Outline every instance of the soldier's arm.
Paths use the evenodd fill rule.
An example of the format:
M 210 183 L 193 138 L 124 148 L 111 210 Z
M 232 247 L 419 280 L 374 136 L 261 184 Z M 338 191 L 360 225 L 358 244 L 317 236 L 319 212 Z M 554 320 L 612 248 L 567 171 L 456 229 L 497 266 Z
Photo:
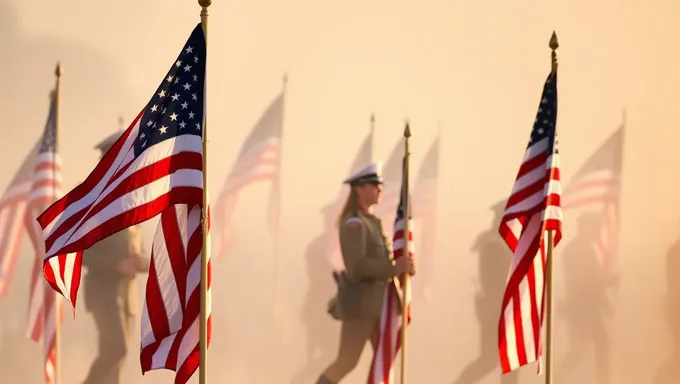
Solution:
M 366 254 L 367 230 L 364 223 L 359 218 L 353 217 L 346 221 L 341 229 L 340 239 L 343 257 L 346 268 L 349 275 L 361 278 L 384 279 L 396 276 L 395 268 L 392 262 L 385 258 L 369 258 Z
M 150 260 L 145 255 L 141 233 L 137 227 L 133 226 L 128 228 L 125 232 L 126 241 L 128 246 L 128 255 L 134 259 L 136 265 L 139 272 L 149 272 Z

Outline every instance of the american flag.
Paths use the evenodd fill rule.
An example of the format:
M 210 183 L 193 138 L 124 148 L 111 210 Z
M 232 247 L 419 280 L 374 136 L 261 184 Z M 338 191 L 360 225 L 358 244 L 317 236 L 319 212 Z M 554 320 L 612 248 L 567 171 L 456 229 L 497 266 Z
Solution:
M 218 214 L 215 218 L 217 227 L 220 228 L 220 249 L 217 256 L 224 256 L 228 251 L 234 228 L 232 217 L 237 204 L 238 194 L 241 189 L 257 181 L 272 181 L 272 190 L 270 196 L 268 215 L 268 222 L 272 236 L 276 239 L 278 235 L 278 225 L 280 201 L 280 163 L 281 153 L 280 149 L 282 136 L 285 92 L 281 92 L 272 102 L 254 127 L 244 143 L 233 167 L 226 179 L 215 204 Z
M 366 137 L 356 155 L 348 173 L 348 177 L 354 172 L 372 161 L 373 143 L 374 134 L 372 130 Z M 338 236 L 336 231 L 332 230 L 326 234 L 329 244 L 329 262 L 334 270 L 339 271 L 346 269 L 342 258 Z M 328 214 L 332 214 L 336 217 L 339 215 L 346 198 L 348 188 L 344 184 L 340 189 L 334 202 L 331 203 L 331 207 Z
M 388 384 L 393 383 L 393 363 L 401 346 L 401 335 L 402 315 L 400 295 L 395 281 L 386 285 L 380 323 L 378 341 L 372 361 L 367 384 Z M 405 199 L 409 190 L 407 173 L 403 171 L 402 176 L 401 195 L 394 224 L 393 247 L 394 260 L 404 256 L 404 237 L 405 212 L 408 208 L 409 233 L 408 256 L 412 258 L 414 249 L 413 234 L 414 223 L 412 219 L 410 204 L 407 209 Z M 408 325 L 411 321 L 411 301 L 412 293 L 410 283 L 406 290 L 401 292 L 406 298 L 406 310 Z M 404 287 L 404 279 L 402 275 L 398 280 L 400 287 Z M 405 157 L 402 169 L 405 170 Z
M 38 149 L 42 143 L 38 141 L 26 157 L 0 199 L 0 295 L 4 296 L 8 292 L 23 238 L 26 230 L 24 219 L 30 192 L 32 187 Z
M 598 211 L 602 216 L 602 225 L 595 244 L 595 249 L 598 259 L 606 272 L 610 274 L 614 272 L 614 261 L 618 239 L 620 214 L 620 189 L 624 131 L 624 127 L 620 126 L 607 140 L 585 163 L 577 172 L 565 187 L 564 194 L 564 210 L 580 210 L 593 209 Z
M 27 332 L 27 336 L 34 341 L 41 344 L 45 361 L 44 370 L 45 382 L 51 384 L 55 382 L 56 359 L 56 331 L 62 319 L 56 316 L 58 310 L 61 315 L 61 308 L 55 292 L 46 284 L 41 275 L 44 255 L 44 245 L 42 241 L 42 232 L 36 221 L 36 217 L 51 204 L 61 197 L 61 162 L 57 147 L 57 107 L 58 102 L 56 93 L 52 92 L 49 113 L 37 155 L 34 171 L 34 176 L 24 219 L 27 230 L 36 254 L 29 290 L 29 314 Z
M 544 307 L 546 247 L 544 235 L 546 231 L 554 231 L 554 245 L 557 245 L 561 237 L 561 228 L 562 218 L 560 173 L 556 134 L 557 102 L 557 75 L 554 71 L 548 77 L 545 83 L 541 100 L 526 152 L 506 206 L 500 226 L 499 232 L 513 253 L 513 257 L 503 298 L 499 326 L 499 355 L 502 372 L 506 373 L 533 362 L 539 361 L 542 347 L 541 332 L 544 314 Z
M 199 261 L 202 248 L 201 226 L 195 225 L 197 212 L 203 204 L 203 165 L 202 134 L 203 130 L 206 46 L 202 25 L 198 24 L 149 102 L 106 154 L 85 181 L 45 211 L 38 219 L 44 233 L 46 254 L 43 269 L 45 277 L 51 286 L 75 306 L 80 277 L 82 253 L 95 243 L 115 233 L 161 214 L 158 232 L 154 240 L 142 325 L 142 341 L 141 362 L 143 372 L 153 369 L 166 368 L 176 371 L 175 383 L 185 383 L 197 368 L 198 363 L 200 275 Z

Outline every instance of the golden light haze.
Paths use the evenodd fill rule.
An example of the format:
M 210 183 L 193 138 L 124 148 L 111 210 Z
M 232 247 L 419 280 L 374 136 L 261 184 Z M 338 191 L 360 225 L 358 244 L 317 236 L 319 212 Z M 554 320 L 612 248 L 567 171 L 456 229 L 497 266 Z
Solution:
M 236 242 L 228 257 L 214 261 L 214 327 L 209 366 L 212 383 L 270 384 L 265 371 L 276 368 L 283 384 L 304 364 L 304 333 L 299 314 L 306 286 L 303 252 L 308 242 L 322 230 L 320 208 L 333 199 L 356 150 L 369 128 L 369 115 L 376 113 L 376 157 L 384 161 L 401 136 L 406 117 L 412 126 L 412 168 L 414 174 L 440 128 L 442 137 L 439 195 L 439 240 L 433 302 L 415 304 L 409 347 L 410 384 L 449 383 L 477 353 L 478 329 L 472 308 L 478 259 L 470 250 L 473 240 L 491 221 L 489 206 L 509 195 L 534 120 L 542 86 L 550 68 L 549 38 L 554 29 L 560 39 L 558 126 L 564 183 L 621 123 L 624 107 L 627 113 L 623 171 L 620 248 L 621 286 L 614 300 L 616 310 L 611 329 L 614 383 L 647 383 L 671 351 L 663 316 L 665 252 L 680 230 L 680 206 L 676 197 L 680 114 L 675 112 L 680 100 L 677 43 L 680 2 L 668 0 L 450 1 L 215 0 L 211 6 L 208 57 L 209 173 L 211 195 L 216 196 L 254 122 L 281 89 L 284 73 L 288 74 L 283 141 L 282 250 L 274 261 L 265 224 L 269 183 L 251 186 L 238 200 Z M 150 97 L 200 17 L 198 3 L 189 0 L 47 1 L 0 0 L 0 113 L 6 145 L 0 155 L 0 185 L 3 189 L 43 129 L 56 61 L 63 63 L 60 146 L 66 188 L 74 187 L 94 168 L 99 156 L 93 145 L 117 128 L 120 113 L 129 124 Z M 90 315 L 79 308 L 75 321 L 66 316 L 63 332 L 64 380 L 76 383 L 84 377 L 97 344 Z M 0 301 L 1 318 L 25 316 L 28 279 L 33 256 L 26 240 L 10 296 Z M 166 383 L 173 374 L 160 371 L 139 375 L 138 324 L 126 367 L 128 384 Z M 278 272 L 277 362 L 270 365 L 267 341 L 273 277 Z M 368 347 L 361 365 L 346 383 L 362 383 L 371 360 Z M 556 319 L 556 353 L 559 358 L 567 343 Z M 41 359 L 36 346 L 36 360 L 24 362 L 39 380 Z M 565 216 L 565 242 L 574 236 L 574 217 Z M 593 362 L 589 356 L 578 383 L 588 384 Z M 534 366 L 526 368 L 522 383 L 537 383 Z M 143 225 L 149 250 L 156 220 Z M 479 384 L 497 383 L 491 375 Z

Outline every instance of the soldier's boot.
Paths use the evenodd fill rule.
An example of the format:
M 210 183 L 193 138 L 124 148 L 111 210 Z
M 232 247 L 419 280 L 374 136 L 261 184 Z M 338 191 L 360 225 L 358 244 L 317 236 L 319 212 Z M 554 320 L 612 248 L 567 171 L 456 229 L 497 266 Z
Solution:
M 316 382 L 315 384 L 337 384 L 335 383 L 334 383 L 328 379 L 322 374 Z

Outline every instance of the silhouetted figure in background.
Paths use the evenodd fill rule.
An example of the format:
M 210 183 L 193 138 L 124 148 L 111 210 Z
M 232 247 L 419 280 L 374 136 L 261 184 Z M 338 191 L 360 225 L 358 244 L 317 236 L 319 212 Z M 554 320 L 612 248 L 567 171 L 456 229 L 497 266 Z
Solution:
M 134 321 L 139 309 L 137 293 L 136 275 L 149 272 L 149 262 L 143 249 L 141 233 L 138 226 L 130 226 L 123 230 L 101 240 L 89 248 L 83 256 L 83 263 L 87 271 L 83 280 L 83 290 L 86 308 L 93 316 L 98 333 L 98 353 L 83 384 L 120 384 L 126 382 L 121 373 L 128 350 Z M 95 147 L 101 151 L 102 157 L 108 152 L 124 131 L 118 131 L 106 138 Z
M 102 122 L 108 116 L 114 117 L 119 112 L 117 102 L 131 98 L 124 80 L 112 60 L 91 47 L 80 42 L 58 37 L 33 33 L 29 34 L 22 30 L 22 20 L 15 6 L 18 2 L 7 0 L 0 0 L 0 52 L 3 52 L 0 79 L 3 89 L 0 95 L 0 102 L 6 143 L 26 143 L 6 145 L 0 155 L 0 161 L 5 167 L 5 175 L 10 176 L 30 149 L 30 145 L 40 138 L 48 107 L 47 96 L 54 84 L 54 70 L 58 59 L 64 64 L 62 123 L 61 143 L 66 149 L 80 138 L 93 138 L 101 132 L 100 128 L 93 127 L 92 121 Z M 24 241 L 17 263 L 10 289 L 5 297 L 0 297 L 0 384 L 41 382 L 43 375 L 41 365 L 44 360 L 41 347 L 26 337 L 29 292 L 28 285 L 34 254 L 28 242 Z M 90 327 L 81 332 L 70 332 L 73 326 L 66 314 L 61 351 L 65 359 L 83 359 L 78 353 L 90 334 Z M 0 190 L 4 190 L 10 180 L 4 177 L 0 181 Z M 73 173 L 70 169 L 64 169 L 66 183 Z M 61 377 L 66 382 L 73 380 L 68 372 Z M 72 164 L 68 160 L 63 164 Z
M 600 213 L 585 213 L 578 218 L 576 237 L 564 247 L 559 256 L 564 274 L 566 295 L 558 305 L 557 310 L 565 320 L 568 334 L 569 351 L 557 369 L 560 379 L 567 380 L 569 375 L 581 362 L 589 346 L 593 346 L 595 354 L 595 382 L 599 384 L 610 384 L 610 343 L 606 330 L 606 318 L 612 315 L 612 307 L 607 294 L 607 289 L 616 283 L 616 278 L 608 275 L 596 255 L 595 244 L 600 232 L 602 219 Z
M 495 371 L 500 375 L 498 341 L 498 325 L 503 295 L 512 257 L 510 250 L 499 234 L 498 230 L 505 206 L 505 200 L 491 207 L 495 215 L 490 228 L 479 235 L 471 250 L 479 254 L 479 280 L 480 286 L 475 298 L 475 311 L 480 327 L 480 355 L 465 367 L 453 384 L 470 384 L 482 381 L 485 376 Z M 501 376 L 500 382 L 504 384 L 517 384 L 519 379 L 519 372 L 512 372 Z
M 678 273 L 680 270 L 680 237 L 672 244 L 667 253 L 666 258 L 666 301 L 665 310 L 668 329 L 671 333 L 672 351 L 670 356 L 667 360 L 660 368 L 653 379 L 652 384 L 674 384 L 680 382 L 680 279 L 678 279 Z
M 306 270 L 308 281 L 308 287 L 302 311 L 302 320 L 305 325 L 306 335 L 306 364 L 298 374 L 291 380 L 291 384 L 308 384 L 315 381 L 319 373 L 334 359 L 338 346 L 337 334 L 338 323 L 328 316 L 326 303 L 335 294 L 336 286 L 332 276 L 333 271 L 328 259 L 330 237 L 336 237 L 335 220 L 332 209 L 335 205 L 330 205 L 321 210 L 324 217 L 324 231 L 307 245 L 305 256 Z

